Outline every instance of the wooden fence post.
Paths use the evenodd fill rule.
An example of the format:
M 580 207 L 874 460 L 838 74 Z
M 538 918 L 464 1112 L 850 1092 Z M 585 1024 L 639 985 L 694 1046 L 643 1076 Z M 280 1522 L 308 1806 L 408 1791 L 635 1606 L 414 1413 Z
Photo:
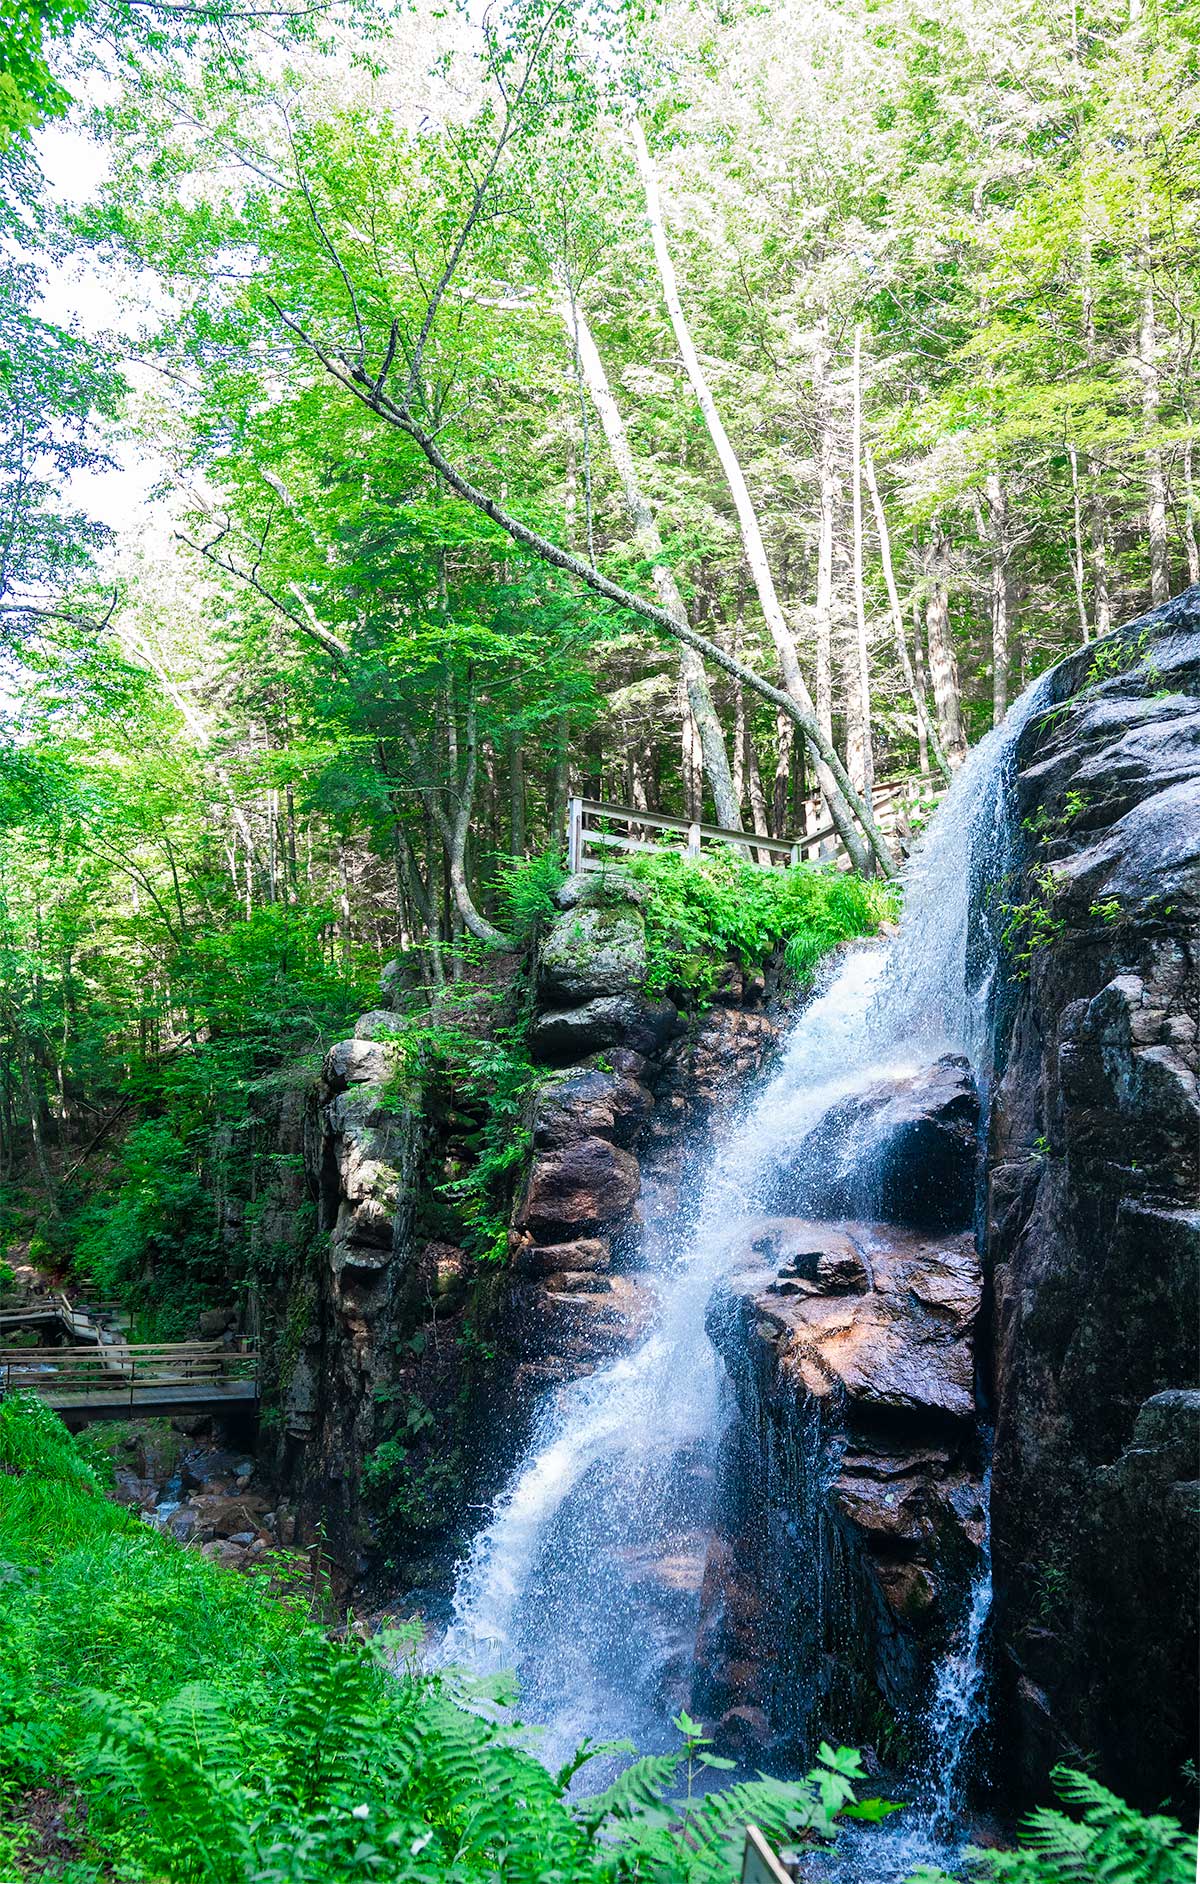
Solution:
M 583 866 L 583 819 L 582 800 L 578 798 L 570 798 L 568 805 L 568 851 L 567 860 L 569 873 L 575 874 L 581 871 Z
M 691 822 L 688 829 L 686 854 L 690 857 L 699 857 L 701 850 L 701 834 L 699 822 Z
M 757 1827 L 747 1825 L 740 1884 L 792 1884 L 792 1878 Z

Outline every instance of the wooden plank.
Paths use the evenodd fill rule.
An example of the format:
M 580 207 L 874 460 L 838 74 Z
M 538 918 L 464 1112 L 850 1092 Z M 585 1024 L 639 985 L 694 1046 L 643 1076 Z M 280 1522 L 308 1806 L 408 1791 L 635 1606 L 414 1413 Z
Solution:
M 741 1876 L 741 1884 L 794 1884 L 794 1881 L 757 1827 L 747 1826 Z
M 666 847 L 652 841 L 617 837 L 611 834 L 585 831 L 582 838 L 583 848 L 600 847 L 628 852 L 681 855 L 686 853 L 678 847 Z

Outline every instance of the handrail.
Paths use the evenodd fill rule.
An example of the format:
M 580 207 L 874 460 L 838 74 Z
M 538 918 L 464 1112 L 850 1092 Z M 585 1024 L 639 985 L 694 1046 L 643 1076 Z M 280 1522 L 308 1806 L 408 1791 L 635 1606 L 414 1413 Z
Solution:
M 794 836 L 778 838 L 755 830 L 741 831 L 635 807 L 582 797 L 571 798 L 568 807 L 568 867 L 573 874 L 588 867 L 586 852 L 590 847 L 631 852 L 655 852 L 662 847 L 644 840 L 589 828 L 585 820 L 598 818 L 626 825 L 626 829 L 639 828 L 683 835 L 686 839 L 683 855 L 698 856 L 706 839 L 784 859 L 791 865 L 801 861 L 802 853 L 839 835 L 832 821 Z M 939 774 L 923 774 L 880 783 L 872 791 L 872 802 L 884 820 L 897 801 L 911 800 L 926 794 L 939 797 L 944 786 Z
M 135 1406 L 138 1390 L 199 1388 L 220 1397 L 222 1388 L 257 1386 L 260 1356 L 257 1348 L 226 1348 L 221 1343 L 186 1342 L 95 1345 L 56 1348 L 0 1347 L 0 1392 L 26 1390 L 64 1402 L 75 1397 L 112 1402 L 127 1399 Z

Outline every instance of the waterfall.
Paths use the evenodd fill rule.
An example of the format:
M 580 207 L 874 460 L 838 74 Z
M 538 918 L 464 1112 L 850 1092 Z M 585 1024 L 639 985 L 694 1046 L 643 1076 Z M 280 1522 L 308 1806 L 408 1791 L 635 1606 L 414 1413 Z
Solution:
M 927 1719 L 931 1756 L 923 1790 L 931 1831 L 944 1837 L 952 1832 L 960 1804 L 969 1756 L 981 1724 L 981 1706 L 986 1677 L 985 1642 L 992 1601 L 992 1561 L 989 1523 L 985 1536 L 980 1565 L 973 1582 L 958 1638 L 938 1668 Z M 985 1481 L 984 1510 L 989 1508 L 990 1469 Z
M 542 1724 L 542 1756 L 556 1761 L 583 1736 L 630 1735 L 644 1751 L 674 1743 L 669 1716 L 688 1700 L 706 1543 L 712 1521 L 717 1461 L 730 1410 L 721 1366 L 705 1331 L 705 1310 L 714 1287 L 737 1262 L 778 1154 L 794 1150 L 831 1105 L 882 1074 L 913 1071 L 947 1050 L 966 1052 L 982 1072 L 996 945 L 988 923 L 980 921 L 981 887 L 1002 872 L 1011 824 L 1014 739 L 1041 701 L 1035 686 L 972 755 L 953 784 L 907 876 L 904 917 L 894 938 L 844 952 L 791 1031 L 777 1070 L 732 1120 L 677 1216 L 647 1226 L 644 1281 L 658 1299 L 654 1326 L 636 1350 L 545 1397 L 526 1453 L 460 1567 L 442 1659 L 484 1670 L 516 1668 L 525 1719 Z M 987 1592 L 978 1585 L 960 1673 L 944 1672 L 931 1715 L 939 1771 L 951 1789 L 959 1785 L 979 1697 Z

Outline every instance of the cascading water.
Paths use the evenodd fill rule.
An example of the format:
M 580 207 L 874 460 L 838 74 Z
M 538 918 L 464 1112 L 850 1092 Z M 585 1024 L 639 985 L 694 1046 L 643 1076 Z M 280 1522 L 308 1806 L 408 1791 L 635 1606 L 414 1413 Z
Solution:
M 933 1757 L 925 1777 L 924 1800 L 933 1832 L 946 1836 L 952 1833 L 960 1804 L 969 1755 L 980 1725 L 980 1714 L 986 1678 L 985 1643 L 992 1601 L 992 1564 L 989 1526 L 985 1534 L 981 1563 L 971 1588 L 966 1613 L 960 1625 L 959 1638 L 939 1666 L 928 1712 L 928 1730 Z M 990 1471 L 985 1479 L 984 1506 L 989 1507 Z
M 688 1700 L 705 1551 L 712 1522 L 718 1457 L 729 1412 L 721 1365 L 704 1329 L 713 1288 L 736 1260 L 782 1151 L 791 1156 L 830 1106 L 883 1074 L 911 1072 L 948 1050 L 967 1053 L 986 1083 L 984 1047 L 996 943 L 980 913 L 982 887 L 1003 872 L 1011 828 L 1012 753 L 1017 734 L 1041 703 L 1036 686 L 1015 706 L 1004 727 L 977 747 L 945 800 L 908 875 L 904 918 L 894 939 L 848 951 L 794 1026 L 777 1072 L 734 1120 L 687 1204 L 671 1221 L 647 1225 L 643 1277 L 658 1297 L 657 1323 L 635 1351 L 546 1397 L 526 1454 L 461 1566 L 442 1658 L 483 1670 L 515 1667 L 521 1684 L 523 1718 L 544 1724 L 541 1752 L 552 1762 L 584 1736 L 631 1735 L 643 1749 L 674 1743 L 669 1716 Z M 935 1816 L 951 1814 L 980 1700 L 983 1640 L 991 1587 L 984 1574 L 973 1591 L 965 1634 L 940 1679 L 928 1718 L 933 1744 L 931 1803 Z

